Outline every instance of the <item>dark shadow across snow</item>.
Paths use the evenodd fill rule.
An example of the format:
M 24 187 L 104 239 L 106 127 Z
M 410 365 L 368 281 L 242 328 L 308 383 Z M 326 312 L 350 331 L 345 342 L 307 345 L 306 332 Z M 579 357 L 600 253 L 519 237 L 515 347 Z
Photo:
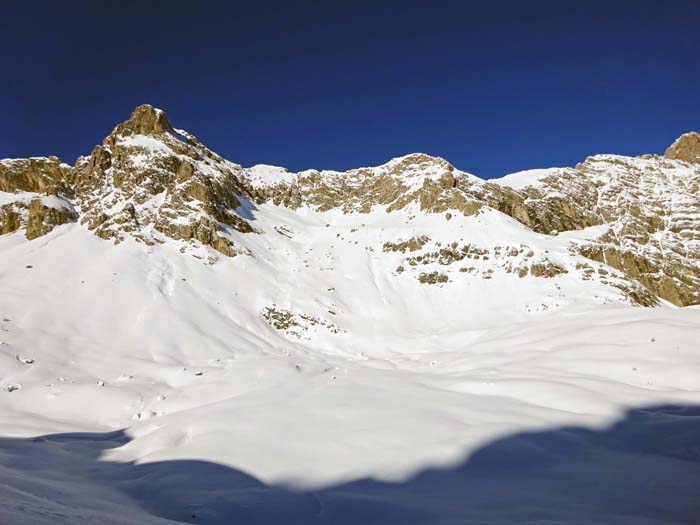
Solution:
M 104 523 L 104 516 L 114 511 L 114 523 L 159 522 L 158 518 L 202 524 L 388 524 L 543 523 L 700 524 L 700 406 L 652 406 L 628 411 L 624 418 L 602 431 L 570 426 L 539 432 L 516 434 L 483 446 L 456 467 L 425 470 L 405 481 L 396 483 L 364 479 L 308 491 L 266 484 L 234 468 L 208 462 L 180 460 L 138 464 L 100 461 L 102 451 L 128 443 L 126 432 L 57 434 L 25 439 L 0 437 L 0 523 L 7 525 L 18 523 L 57 523 L 86 522 Z

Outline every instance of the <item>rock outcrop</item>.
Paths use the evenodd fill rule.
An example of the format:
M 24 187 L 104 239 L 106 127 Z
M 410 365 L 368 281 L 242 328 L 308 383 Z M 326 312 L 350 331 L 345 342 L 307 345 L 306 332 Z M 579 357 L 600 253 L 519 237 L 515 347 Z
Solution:
M 690 132 L 680 136 L 665 152 L 664 156 L 669 159 L 680 160 L 691 163 L 700 163 L 700 133 L 694 132 Z
M 33 199 L 29 204 L 28 209 L 26 227 L 26 236 L 29 240 L 45 235 L 53 230 L 57 226 L 71 222 L 75 222 L 78 218 L 78 214 L 70 202 L 59 197 L 39 197 Z
M 24 227 L 27 239 L 33 239 L 50 232 L 56 226 L 75 221 L 77 214 L 71 202 L 72 167 L 63 163 L 56 157 L 37 157 L 25 159 L 8 159 L 0 160 L 0 193 L 5 196 L 0 198 L 0 234 L 11 233 Z
M 96 146 L 90 156 L 78 159 L 75 169 L 75 188 L 76 198 L 83 211 L 80 221 L 99 236 L 119 242 L 129 236 L 148 243 L 158 242 L 162 236 L 183 241 L 196 241 L 209 246 L 228 256 L 236 255 L 237 251 L 229 232 L 252 232 L 253 228 L 237 211 L 241 206 L 241 195 L 246 194 L 240 178 L 242 171 L 240 167 L 223 159 L 206 148 L 191 135 L 174 129 L 163 112 L 148 105 L 138 106 L 127 121 L 117 126 L 101 145 Z
M 0 192 L 14 193 L 18 191 L 51 194 L 56 194 L 70 186 L 72 167 L 62 162 L 56 157 L 34 157 L 23 159 L 6 159 L 0 160 Z

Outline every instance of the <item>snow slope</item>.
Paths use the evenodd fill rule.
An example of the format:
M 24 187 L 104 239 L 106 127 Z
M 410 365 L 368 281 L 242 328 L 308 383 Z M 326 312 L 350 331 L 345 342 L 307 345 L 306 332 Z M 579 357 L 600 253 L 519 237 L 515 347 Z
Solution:
M 538 187 L 540 180 L 543 178 L 556 175 L 561 172 L 567 170 L 564 168 L 549 168 L 547 169 L 536 169 L 526 170 L 510 174 L 503 177 L 490 180 L 494 183 L 503 186 L 509 187 L 517 190 L 521 190 L 528 187 Z
M 614 288 L 566 274 L 547 279 L 496 271 L 491 278 L 455 271 L 456 280 L 430 286 L 393 270 L 403 254 L 381 250 L 387 240 L 430 234 L 431 243 L 463 236 L 482 247 L 524 242 L 566 265 L 568 238 L 539 235 L 497 212 L 446 220 L 438 215 L 293 211 L 265 204 L 252 211 L 255 226 L 268 234 L 239 237 L 256 256 L 198 258 L 181 253 L 175 240 L 151 246 L 128 240 L 115 247 L 76 224 L 64 225 L 30 243 L 17 234 L 0 237 L 1 320 L 0 507 L 4 523 L 261 523 L 410 523 L 463 522 L 694 523 L 700 514 L 694 488 L 700 480 L 699 416 L 700 390 L 700 310 L 669 307 L 639 308 L 624 305 Z M 270 306 L 309 317 L 286 330 L 275 330 L 260 313 Z

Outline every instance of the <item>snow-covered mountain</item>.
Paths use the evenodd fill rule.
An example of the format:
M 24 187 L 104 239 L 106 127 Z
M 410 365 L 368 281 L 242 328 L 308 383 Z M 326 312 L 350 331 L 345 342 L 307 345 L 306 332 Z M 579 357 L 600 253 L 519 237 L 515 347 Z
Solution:
M 55 158 L 7 159 L 0 164 L 0 188 L 3 192 L 1 232 L 7 233 L 24 228 L 29 240 L 49 233 L 54 226 L 76 221 L 100 237 L 120 242 L 130 237 L 148 244 L 177 240 L 181 250 L 214 260 L 219 257 L 202 249 L 206 245 L 227 256 L 242 254 L 261 264 L 284 230 L 300 217 L 313 217 L 339 239 L 343 232 L 338 213 L 360 233 L 354 236 L 359 250 L 376 250 L 373 258 L 393 266 L 393 273 L 451 287 L 470 284 L 475 277 L 491 279 L 510 274 L 548 278 L 567 273 L 570 281 L 587 281 L 594 296 L 600 283 L 638 304 L 650 305 L 661 299 L 683 306 L 700 303 L 700 203 L 700 168 L 696 162 L 700 144 L 697 133 L 682 135 L 662 157 L 648 155 L 637 158 L 608 155 L 592 156 L 573 168 L 532 170 L 488 182 L 456 169 L 443 159 L 417 154 L 394 159 L 381 166 L 340 172 L 308 170 L 297 174 L 264 164 L 246 169 L 213 153 L 185 131 L 174 129 L 161 110 L 141 105 L 96 148 L 70 168 Z M 341 257 L 341 250 L 326 238 L 316 248 Z M 548 256 L 542 247 L 558 247 Z M 485 232 L 488 242 L 479 239 L 477 232 Z M 314 243 L 304 231 L 304 242 Z
M 443 159 L 419 153 L 393 159 L 384 165 L 341 172 L 309 170 L 297 173 L 265 164 L 246 168 L 220 157 L 187 132 L 173 127 L 163 111 L 143 105 L 72 167 L 54 157 L 0 160 L 0 519 L 0 523 L 164 523 L 168 520 L 202 523 L 391 523 L 577 521 L 619 523 L 694 523 L 700 512 L 693 490 L 700 479 L 698 413 L 691 404 L 700 402 L 700 309 L 700 221 L 700 141 L 695 133 L 684 134 L 661 156 L 595 155 L 574 167 L 531 170 L 488 181 L 459 170 Z

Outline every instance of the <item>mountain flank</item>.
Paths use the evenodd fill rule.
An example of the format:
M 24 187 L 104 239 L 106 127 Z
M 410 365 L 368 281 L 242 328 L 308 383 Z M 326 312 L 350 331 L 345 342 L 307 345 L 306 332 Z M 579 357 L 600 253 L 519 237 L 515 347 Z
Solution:
M 405 254 L 396 266 L 397 275 L 415 273 L 415 278 L 426 286 L 456 281 L 460 275 L 478 271 L 464 262 L 476 257 L 489 261 L 484 276 L 503 271 L 520 277 L 552 278 L 572 271 L 583 281 L 611 275 L 609 283 L 633 303 L 651 307 L 661 299 L 679 306 L 700 304 L 700 133 L 684 133 L 660 156 L 594 155 L 573 167 L 534 170 L 487 181 L 453 167 L 447 160 L 419 153 L 396 158 L 383 165 L 346 171 L 308 170 L 297 173 L 271 166 L 242 167 L 217 155 L 188 132 L 173 127 L 164 111 L 142 104 L 94 149 L 71 166 L 54 157 L 0 160 L 0 234 L 24 234 L 29 241 L 47 235 L 59 226 L 72 223 L 118 245 L 129 238 L 149 245 L 171 241 L 180 242 L 180 251 L 202 257 L 201 249 L 208 250 L 205 260 L 241 255 L 255 259 L 256 252 L 243 237 L 269 235 L 255 217 L 258 206 L 272 206 L 323 214 L 418 214 L 440 215 L 448 222 L 493 212 L 505 215 L 526 230 L 547 237 L 561 237 L 570 261 L 534 260 L 528 242 L 486 250 L 463 238 L 437 246 L 420 239 L 384 239 L 384 253 Z M 587 232 L 575 239 L 566 237 L 566 232 Z M 455 266 L 455 275 L 450 276 L 441 268 Z M 290 225 L 278 224 L 274 231 L 281 232 Z

